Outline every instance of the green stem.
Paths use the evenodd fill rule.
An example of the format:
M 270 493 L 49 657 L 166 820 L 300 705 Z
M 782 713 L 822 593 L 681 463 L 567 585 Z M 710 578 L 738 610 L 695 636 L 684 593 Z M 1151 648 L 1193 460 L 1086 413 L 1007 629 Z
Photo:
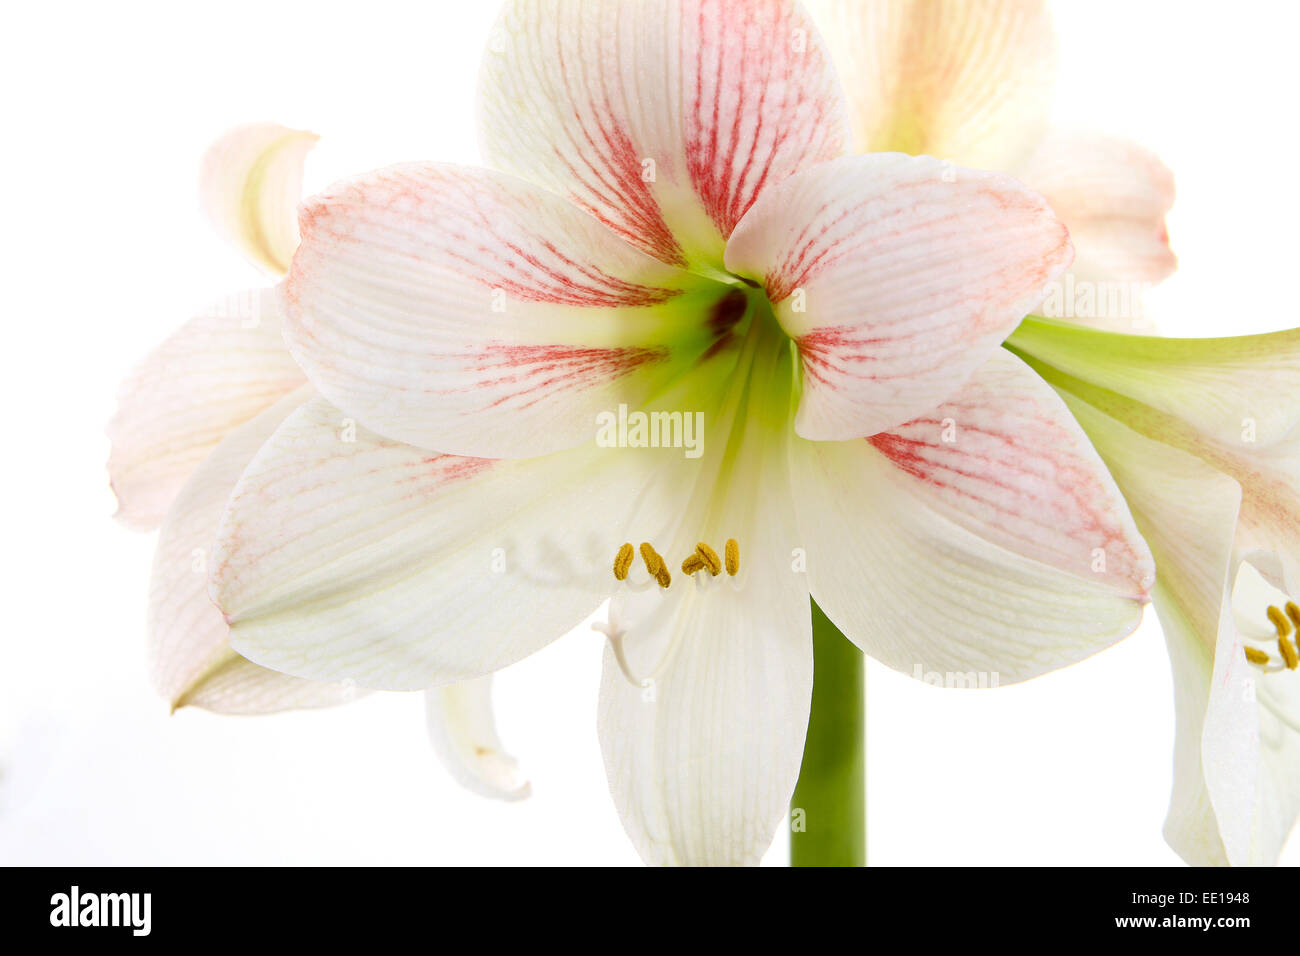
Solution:
M 799 779 L 792 800 L 791 866 L 866 866 L 865 765 L 865 671 L 863 655 L 812 601 L 814 677 L 810 718 Z

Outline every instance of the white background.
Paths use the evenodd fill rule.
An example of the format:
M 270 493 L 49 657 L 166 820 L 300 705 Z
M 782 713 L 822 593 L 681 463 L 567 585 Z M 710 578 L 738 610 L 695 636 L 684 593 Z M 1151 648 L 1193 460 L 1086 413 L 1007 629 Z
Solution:
M 324 136 L 308 163 L 309 190 L 349 173 L 407 159 L 476 160 L 472 105 L 478 55 L 494 14 L 494 2 L 211 3 L 8 4 L 0 34 L 0 85 L 5 91 L 3 165 L 3 313 L 4 595 L 0 666 L 0 863 L 637 863 L 607 795 L 594 726 L 600 644 L 583 630 L 500 675 L 497 695 L 503 739 L 528 767 L 535 795 L 520 805 L 488 802 L 460 790 L 438 767 L 425 741 L 419 696 L 378 695 L 337 710 L 259 718 L 223 718 L 192 710 L 171 717 L 144 680 L 143 633 L 151 538 L 115 526 L 103 464 L 115 387 L 136 360 L 202 304 L 264 280 L 210 233 L 196 203 L 196 164 L 207 143 L 233 124 L 271 119 Z M 1153 613 L 1136 635 L 1096 658 L 1030 684 L 981 694 L 936 690 L 873 665 L 869 677 L 869 853 L 874 864 L 1176 864 L 1160 835 L 1170 782 L 1173 713 L 1169 667 Z M 1182 271 L 1155 295 L 1155 318 L 1169 334 L 1203 335 L 1270 330 L 1299 324 L 1294 298 L 1280 293 L 1295 275 L 1300 195 L 1296 164 L 1297 6 L 1274 2 L 1078 2 L 1057 5 L 1063 53 L 1058 120 L 1128 134 L 1154 148 L 1177 173 L 1180 196 L 1169 226 Z M 779 840 L 767 862 L 785 857 Z

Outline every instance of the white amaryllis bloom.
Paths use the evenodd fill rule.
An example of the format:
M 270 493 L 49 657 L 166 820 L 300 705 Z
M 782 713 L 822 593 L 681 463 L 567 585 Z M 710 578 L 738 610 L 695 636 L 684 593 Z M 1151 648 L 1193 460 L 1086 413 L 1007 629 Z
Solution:
M 1018 681 L 1083 658 L 1135 628 L 1154 576 L 1150 557 L 1113 482 L 1058 396 L 999 344 L 1071 260 L 1068 236 L 1043 199 L 1003 174 L 948 169 L 932 158 L 849 154 L 845 102 L 819 36 L 799 5 L 777 0 L 521 0 L 507 4 L 486 55 L 481 81 L 482 143 L 493 170 L 426 164 L 399 166 L 343 182 L 302 206 L 302 241 L 284 285 L 289 347 L 321 395 L 290 414 L 254 458 L 234 491 L 211 564 L 213 595 L 229 619 L 234 647 L 263 666 L 310 679 L 407 690 L 478 677 L 523 658 L 573 628 L 613 592 L 617 595 L 601 690 L 599 737 L 623 826 L 648 862 L 752 864 L 770 843 L 798 777 L 813 679 L 809 595 L 864 651 L 907 673 L 979 671 Z
M 254 290 L 226 299 L 187 322 L 147 358 L 121 387 L 118 410 L 108 429 L 112 443 L 109 472 L 123 522 L 145 530 L 162 524 L 153 564 L 149 608 L 149 655 L 152 683 L 173 708 L 195 706 L 220 713 L 253 714 L 337 704 L 355 698 L 358 689 L 350 683 L 307 681 L 254 665 L 230 648 L 228 624 L 207 595 L 207 571 L 213 536 L 234 484 L 257 450 L 291 412 L 315 394 L 285 347 L 279 295 L 272 290 Z M 318 137 L 271 123 L 237 128 L 214 144 L 204 159 L 200 186 L 204 205 L 218 231 L 251 260 L 273 275 L 283 275 L 298 243 L 295 207 L 300 197 L 303 161 Z M 490 689 L 486 681 L 429 691 L 430 738 L 454 776 L 473 789 L 510 800 L 527 794 L 527 783 L 513 774 L 513 760 L 502 752 L 488 710 Z
M 1121 331 L 1141 331 L 1151 325 L 1142 313 L 1141 292 L 1174 272 L 1176 260 L 1169 247 L 1164 217 L 1174 202 L 1173 176 L 1155 156 L 1139 145 L 1111 135 L 1075 128 L 1052 128 L 1048 121 L 1057 67 L 1057 43 L 1046 0 L 808 0 L 845 82 L 856 148 L 867 152 L 896 151 L 933 155 L 960 165 L 1007 171 L 1043 195 L 1069 229 L 1077 255 L 1069 273 L 1053 286 L 1040 312 L 1084 324 Z
M 1178 340 L 1116 335 L 1029 319 L 1008 343 L 1059 390 L 1111 470 L 1156 558 L 1159 577 L 1153 594 L 1173 663 L 1177 717 L 1175 782 L 1164 835 L 1175 851 L 1194 864 L 1274 864 L 1300 812 L 1300 674 L 1294 654 L 1300 610 L 1289 603 L 1300 595 L 1300 330 L 1236 338 Z

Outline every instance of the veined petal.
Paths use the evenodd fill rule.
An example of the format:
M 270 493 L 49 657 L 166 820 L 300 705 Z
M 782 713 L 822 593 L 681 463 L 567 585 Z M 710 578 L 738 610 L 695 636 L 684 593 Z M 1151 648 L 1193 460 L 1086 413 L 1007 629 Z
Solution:
M 1100 134 L 1077 132 L 1057 132 L 1047 137 L 1016 172 L 1019 177 L 1046 197 L 1056 215 L 1067 224 L 1077 254 L 1071 271 L 1078 281 L 1093 283 L 1157 283 L 1172 274 L 1178 263 L 1170 248 L 1165 219 L 1175 199 L 1173 174 L 1153 153 L 1130 141 Z M 1118 332 L 1134 330 L 1129 316 L 1096 317 L 1097 324 L 1110 320 Z M 1096 294 L 1109 295 L 1104 284 Z
M 210 147 L 202 162 L 201 191 L 204 206 L 217 232 L 234 244 L 247 258 L 276 276 L 285 273 L 298 242 L 295 209 L 301 194 L 304 159 L 320 137 L 314 134 L 269 123 L 247 125 L 230 131 Z
M 1150 557 L 1112 480 L 1058 397 L 1017 360 L 997 356 L 953 400 L 925 418 L 865 441 L 794 443 L 794 485 L 802 540 L 806 541 L 811 594 L 832 621 L 864 651 L 895 668 L 922 678 L 931 672 L 970 675 L 981 685 L 1023 680 L 1082 659 L 1122 638 L 1137 627 L 1154 574 Z
M 475 459 L 426 452 L 370 433 L 322 399 L 291 415 L 256 456 L 232 496 L 211 564 L 211 593 L 230 621 L 235 649 L 264 666 L 303 677 L 355 681 L 362 686 L 409 691 L 479 677 L 525 657 L 573 628 L 604 599 L 613 581 L 610 566 L 628 521 L 659 522 L 676 505 L 668 489 L 658 490 L 653 465 L 635 450 L 591 446 L 528 461 Z
M 428 732 L 435 751 L 453 778 L 464 787 L 480 795 L 514 802 L 529 797 L 531 790 L 529 782 L 521 776 L 516 760 L 505 752 L 498 735 L 492 710 L 491 691 L 492 678 L 490 676 L 427 690 L 425 694 Z
M 481 142 L 489 163 L 571 199 L 629 242 L 667 263 L 719 269 L 724 240 L 761 192 L 797 170 L 845 153 L 847 138 L 842 95 L 819 36 L 799 5 L 785 0 L 644 0 L 632 4 L 595 0 L 513 0 L 505 6 L 484 61 L 480 85 Z
M 757 411 L 767 398 L 758 382 L 789 380 L 788 351 L 760 357 L 747 413 L 724 453 L 716 443 L 695 483 L 681 488 L 685 528 L 661 548 L 674 576 L 669 592 L 619 593 L 611 603 L 612 640 L 606 651 L 600 696 L 598 730 L 610 788 L 624 826 L 645 862 L 662 865 L 745 865 L 758 863 L 785 815 L 798 775 L 811 698 L 812 676 L 811 618 L 806 579 L 792 561 L 800 542 L 794 527 L 784 449 L 789 437 L 788 402 Z M 738 541 L 739 574 L 683 573 L 678 564 L 702 540 L 721 553 L 728 537 Z M 723 468 L 715 480 L 711 465 Z
M 977 168 L 1005 169 L 1034 146 L 1044 129 L 1056 73 L 1056 40 L 1046 3 L 1041 0 L 978 0 L 969 3 L 946 0 L 810 0 L 809 7 L 825 34 L 834 60 L 843 78 L 857 148 L 864 152 L 896 151 L 937 156 Z
M 287 281 L 290 348 L 323 395 L 377 433 L 425 448 L 472 456 L 526 458 L 590 441 L 599 411 L 642 404 L 716 342 L 721 331 L 707 319 L 732 289 L 665 265 L 627 244 L 574 205 L 520 179 L 484 170 L 426 164 L 393 167 L 337 185 L 302 206 L 303 241 Z
M 277 294 L 272 289 L 234 295 L 190 320 L 145 359 L 118 390 L 118 410 L 107 428 L 112 445 L 108 466 L 110 480 L 119 505 L 118 518 L 131 526 L 150 528 L 156 526 L 193 470 L 231 430 L 246 422 L 306 381 L 284 345 L 282 315 Z
M 154 557 L 149 606 L 149 655 L 152 683 L 174 709 L 191 705 L 218 712 L 248 714 L 336 704 L 355 698 L 357 689 L 346 685 L 306 681 L 262 668 L 237 655 L 230 647 L 228 625 L 207 594 L 207 570 L 217 526 L 236 481 L 256 452 L 287 415 L 313 396 L 311 388 L 303 386 L 230 434 L 205 460 L 181 490 L 163 523 Z
M 876 434 L 923 414 L 956 391 L 1042 298 L 1047 283 L 1065 269 L 1071 257 L 1068 235 L 1042 198 L 1002 174 L 957 170 L 954 180 L 936 159 L 889 154 L 845 158 L 799 173 L 767 192 L 740 224 L 727 247 L 727 267 L 764 285 L 781 325 L 799 344 L 805 386 L 796 421 L 797 433 L 812 440 L 843 440 Z
M 1236 481 L 1191 454 L 1143 436 L 1068 393 L 1064 399 L 1114 476 L 1157 563 L 1158 577 L 1154 598 L 1170 656 L 1174 683 L 1177 730 L 1174 758 L 1174 782 L 1164 833 L 1170 846 L 1192 865 L 1221 865 L 1248 859 L 1259 750 L 1257 710 L 1246 689 L 1253 679 L 1232 619 L 1228 595 L 1235 531 L 1242 494 Z

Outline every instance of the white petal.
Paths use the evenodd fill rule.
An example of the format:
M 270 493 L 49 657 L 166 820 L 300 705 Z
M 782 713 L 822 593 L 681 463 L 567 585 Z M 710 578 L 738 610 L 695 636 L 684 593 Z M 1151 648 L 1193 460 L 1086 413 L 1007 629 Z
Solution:
M 291 415 L 258 454 L 235 489 L 212 563 L 212 593 L 231 621 L 235 649 L 262 665 L 307 678 L 355 681 L 362 686 L 409 691 L 481 676 L 526 656 L 573 628 L 606 597 L 613 582 L 611 565 L 630 521 L 652 526 L 676 513 L 672 488 L 656 489 L 653 461 L 633 451 L 590 446 L 538 459 L 497 461 L 428 453 L 369 433 L 322 399 Z
M 978 686 L 1022 680 L 1082 659 L 1130 633 L 1138 624 L 1153 576 L 1150 557 L 1111 479 L 1060 400 L 1013 357 L 997 357 L 948 405 L 894 433 L 843 443 L 795 441 L 794 449 L 796 501 L 813 597 L 837 626 L 867 653 L 912 676 L 969 675 Z
M 805 576 L 791 562 L 799 542 L 790 513 L 788 479 L 783 459 L 789 416 L 763 416 L 750 413 L 732 467 L 717 484 L 702 476 L 694 494 L 682 495 L 693 538 L 710 543 L 719 553 L 727 536 L 739 542 L 739 575 L 681 575 L 682 544 L 660 550 L 673 566 L 674 582 L 667 593 L 656 591 L 627 600 L 626 590 L 611 603 L 611 617 L 628 670 L 626 674 L 610 645 L 605 654 L 598 727 L 610 788 L 624 826 L 644 860 L 655 865 L 744 865 L 757 863 L 785 817 L 799 771 L 812 687 L 811 613 Z M 637 603 L 639 613 L 628 614 L 627 604 Z
M 762 190 L 804 167 L 843 154 L 847 144 L 843 97 L 819 37 L 799 5 L 779 0 L 645 0 L 633 4 L 583 0 L 513 0 L 505 5 L 484 62 L 480 90 L 482 146 L 490 163 L 573 200 L 628 241 L 667 263 L 720 268 L 723 242 Z
M 516 760 L 504 751 L 496 729 L 491 700 L 491 676 L 428 690 L 425 695 L 428 732 L 435 751 L 453 778 L 464 787 L 480 795 L 510 801 L 525 799 L 532 792 L 529 782 L 521 776 Z
M 1177 729 L 1174 758 L 1174 784 L 1164 831 L 1167 842 L 1187 861 L 1195 865 L 1219 865 L 1248 859 L 1258 753 L 1258 717 L 1246 688 L 1252 677 L 1234 626 L 1227 597 L 1241 489 L 1234 480 L 1190 454 L 1146 438 L 1080 400 L 1067 396 L 1068 404 L 1120 486 L 1156 559 L 1158 578 L 1154 599 L 1170 655 L 1174 683 Z
M 974 167 L 1004 169 L 1029 150 L 1042 134 L 1056 73 L 1056 41 L 1046 3 L 1035 0 L 809 0 L 810 9 L 825 35 L 849 99 L 856 146 L 863 152 L 898 151 L 936 156 Z
M 219 234 L 233 243 L 247 258 L 276 276 L 285 273 L 298 242 L 295 209 L 301 194 L 304 159 L 319 138 L 314 134 L 269 123 L 244 126 L 230 131 L 210 147 L 202 162 L 201 191 L 205 209 Z
M 233 431 L 203 462 L 178 495 L 163 524 L 154 557 L 149 606 L 149 654 L 152 683 L 173 708 L 192 706 L 224 713 L 266 713 L 280 710 L 338 704 L 357 696 L 354 687 L 306 681 L 261 668 L 236 654 L 229 645 L 229 630 L 221 613 L 212 603 L 207 592 L 207 570 L 216 529 L 234 485 L 251 458 L 289 413 L 313 396 L 310 388 L 302 388 L 287 396 L 260 415 Z
M 369 428 L 391 438 L 444 452 L 485 457 L 526 457 L 575 446 L 594 437 L 598 412 L 642 404 L 695 362 L 731 328 L 708 320 L 735 290 L 659 262 L 628 245 L 577 207 L 522 180 L 482 170 L 428 164 L 393 167 L 338 185 L 303 206 L 303 241 L 287 281 L 290 347 L 321 393 Z
M 1041 198 L 1001 174 L 956 169 L 954 180 L 937 160 L 892 154 L 844 158 L 798 174 L 765 193 L 737 228 L 726 250 L 727 267 L 764 285 L 780 324 L 798 343 L 803 365 L 804 391 L 795 425 L 800 435 L 815 440 L 842 440 L 875 434 L 909 420 L 934 407 L 961 386 L 1042 298 L 1046 285 L 1070 263 L 1070 245 L 1066 231 Z
M 245 292 L 216 304 L 184 325 L 144 360 L 119 389 L 117 412 L 107 428 L 112 445 L 108 469 L 119 506 L 118 517 L 127 524 L 147 529 L 156 526 L 191 473 L 227 434 L 303 384 L 305 379 L 284 345 L 279 297 L 274 290 Z

